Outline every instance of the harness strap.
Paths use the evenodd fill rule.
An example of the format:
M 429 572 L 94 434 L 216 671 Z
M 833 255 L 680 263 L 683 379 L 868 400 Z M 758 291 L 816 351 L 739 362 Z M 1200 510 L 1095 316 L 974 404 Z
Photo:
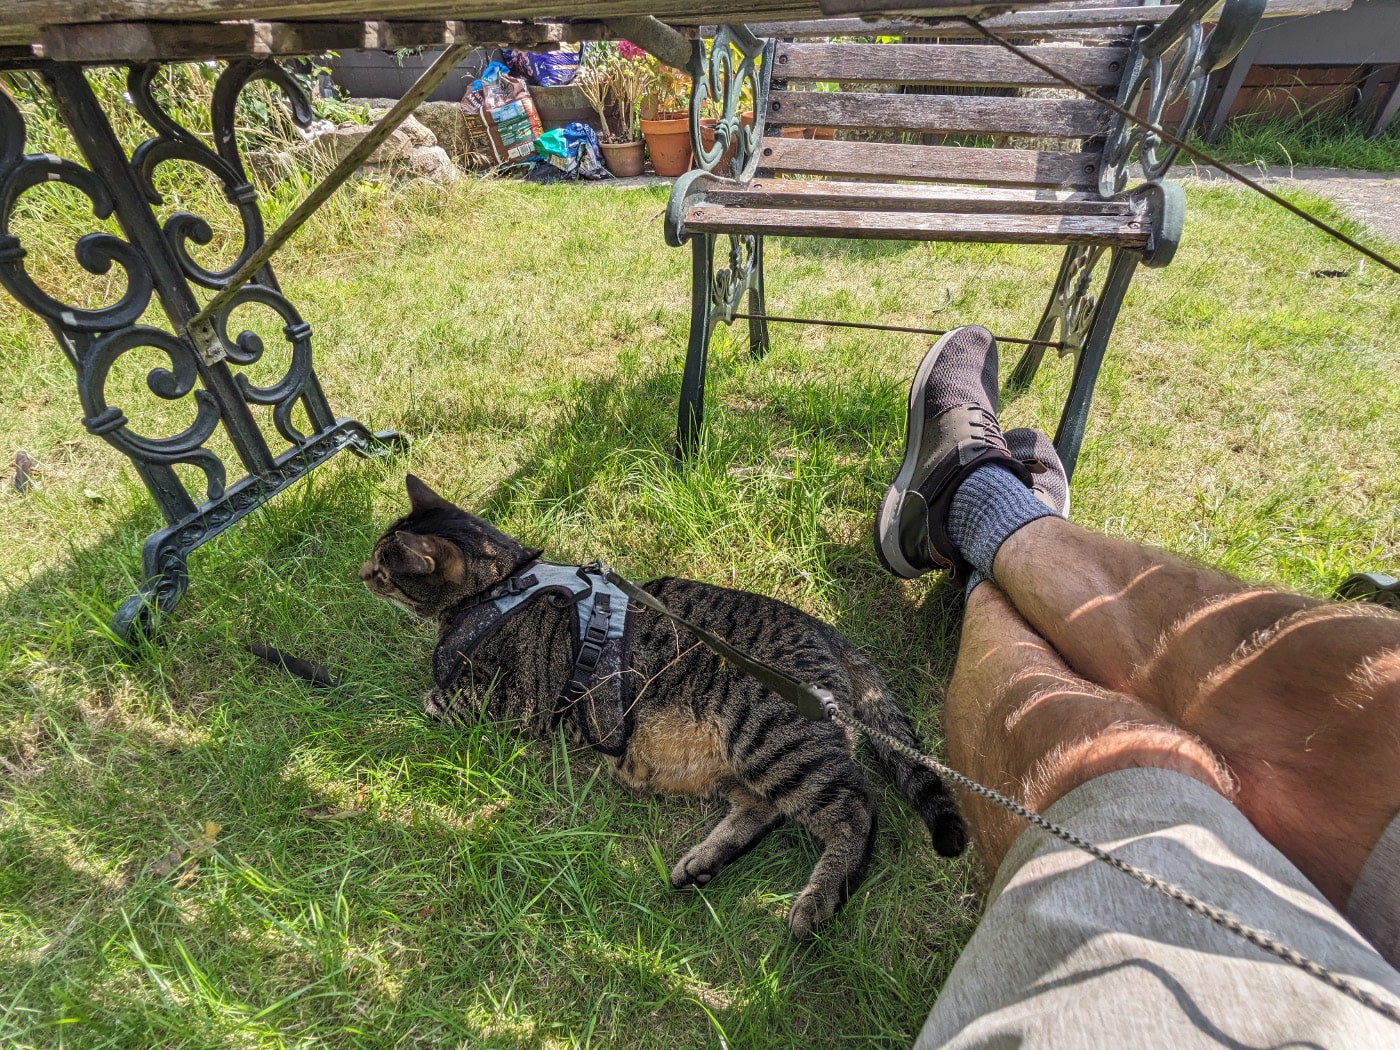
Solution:
M 593 691 L 595 703 L 612 705 L 596 708 L 578 721 L 588 745 L 604 754 L 618 758 L 625 753 L 633 722 L 626 674 L 609 675 L 605 689 L 594 686 L 594 676 L 606 653 L 617 650 L 607 665 L 617 664 L 618 672 L 626 670 L 628 605 L 626 596 L 609 579 L 600 562 L 578 567 L 533 561 L 482 594 L 462 604 L 453 614 L 455 641 L 448 650 L 441 645 L 435 656 L 435 673 L 439 658 L 444 658 L 439 684 L 454 682 L 477 647 L 500 630 L 511 619 L 541 597 L 559 608 L 572 607 L 574 660 L 569 677 L 560 692 L 551 715 L 550 726 L 555 728 L 568 712 Z
M 627 604 L 624 596 L 620 609 L 614 607 L 611 594 L 605 590 L 594 590 L 591 614 L 586 628 L 581 635 L 578 652 L 569 678 L 562 689 L 554 718 L 555 724 L 569 710 L 579 703 L 594 687 L 594 675 L 608 640 L 620 637 L 625 626 Z M 620 681 L 609 690 L 608 699 L 619 706 L 617 723 L 605 735 L 599 736 L 593 731 L 594 720 L 586 717 L 579 720 L 579 725 L 590 746 L 604 755 L 619 757 L 625 753 L 631 733 L 633 718 L 631 708 L 619 689 Z
M 571 674 L 562 691 L 562 700 L 565 705 L 570 705 L 578 700 L 588 688 L 608 637 L 611 618 L 611 596 L 605 593 L 596 595 L 590 620 L 581 638 L 579 649 Z

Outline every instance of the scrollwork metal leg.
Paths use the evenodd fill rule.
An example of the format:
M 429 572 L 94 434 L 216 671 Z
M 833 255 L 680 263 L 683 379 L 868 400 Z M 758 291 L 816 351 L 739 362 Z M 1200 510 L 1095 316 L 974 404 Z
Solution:
M 122 638 L 152 629 L 156 614 L 172 610 L 189 584 L 188 554 L 344 447 L 363 455 L 382 454 L 401 443 L 394 433 L 372 434 L 356 421 L 334 417 L 312 367 L 311 329 L 281 292 L 269 266 L 262 269 L 201 332 L 188 327 L 200 308 L 193 288 L 219 289 L 263 240 L 261 216 L 238 151 L 233 125 L 238 92 L 252 79 L 270 80 L 289 94 L 298 120 L 309 121 L 311 110 L 290 77 L 274 63 L 249 60 L 227 66 L 213 95 L 214 148 L 167 116 L 152 93 L 157 66 L 132 67 L 128 94 L 155 133 L 127 158 L 80 67 L 47 62 L 37 67 L 87 165 L 46 154 L 25 154 L 26 126 L 16 102 L 0 87 L 0 283 L 23 305 L 43 317 L 74 368 L 86 428 L 128 456 L 168 523 L 148 540 L 143 552 L 144 584 L 117 612 L 111 627 Z M 49 297 L 25 271 L 25 249 L 9 229 L 20 196 L 53 180 L 85 193 L 98 220 L 114 215 L 124 236 L 95 231 L 77 240 L 75 260 L 91 274 L 107 274 L 116 263 L 126 277 L 117 301 L 98 308 L 76 308 Z M 160 224 L 152 206 L 162 203 L 153 174 L 160 165 L 172 161 L 194 164 L 217 176 L 244 226 L 240 256 L 224 269 L 211 270 L 194 260 L 186 243 L 208 244 L 214 234 L 205 219 L 180 211 Z M 107 376 L 129 351 L 155 349 L 170 361 L 145 377 L 149 391 L 165 401 L 193 400 L 195 420 L 178 434 L 155 438 L 134 431 L 124 410 L 107 402 Z M 290 358 L 287 374 L 269 387 L 255 386 L 243 370 L 263 359 L 264 343 L 249 330 L 231 338 L 228 328 L 232 311 L 250 306 L 270 311 L 281 320 Z M 229 485 L 226 464 L 206 444 L 221 426 L 246 476 Z M 197 503 L 174 470 L 179 464 L 195 468 L 204 475 L 203 500 Z M 255 404 L 270 407 L 276 437 L 286 446 L 279 452 L 251 409 Z M 158 297 L 171 329 L 139 323 L 153 297 Z M 312 431 L 302 433 L 293 417 L 299 407 Z
M 716 325 L 733 323 L 739 305 L 747 296 L 751 312 L 761 313 L 763 300 L 761 282 L 762 238 L 752 235 L 728 235 L 729 249 L 725 266 L 717 266 L 718 235 L 704 234 L 692 236 L 692 313 L 686 365 L 682 383 L 677 434 L 677 456 L 683 460 L 689 456 L 698 437 L 703 415 L 704 383 L 709 343 Z M 767 352 L 767 324 L 750 320 L 750 351 L 758 358 Z
M 1087 334 L 1078 353 L 1071 386 L 1055 437 L 1054 443 L 1068 477 L 1072 477 L 1082 444 L 1094 389 L 1111 334 L 1121 305 L 1139 260 L 1139 255 L 1134 252 L 1114 250 L 1106 282 L 1090 321 Z
M 1075 369 L 1054 442 L 1067 474 L 1072 476 L 1083 439 L 1095 384 L 1119 310 L 1141 255 L 1135 251 L 1113 250 L 1102 290 L 1094 291 L 1096 268 L 1108 250 L 1102 246 L 1073 246 L 1067 247 L 1050 300 L 1032 338 L 1049 341 L 1058 335 L 1062 354 L 1075 356 Z M 1040 366 L 1046 347 L 1030 345 L 1024 353 L 1006 384 L 1007 393 L 1021 392 L 1029 386 Z
M 1050 341 L 1060 323 L 1075 292 L 1074 279 L 1083 267 L 1084 249 L 1078 246 L 1070 246 L 1065 252 L 1050 299 L 1031 339 Z M 1024 351 L 1006 385 L 1008 393 L 1018 393 L 1027 389 L 1037 373 L 1042 362 L 1046 347 L 1031 345 Z
M 765 306 L 762 269 L 762 238 L 754 235 L 728 235 L 728 257 L 720 256 L 719 239 L 715 234 L 692 234 L 685 232 L 676 203 L 685 199 L 684 190 L 696 172 L 679 180 L 668 213 L 667 242 L 677 247 L 689 240 L 692 247 L 692 307 L 688 349 L 680 396 L 676 454 L 682 461 L 693 452 L 702 426 L 704 386 L 709 343 L 717 323 L 732 324 L 741 302 L 748 301 L 750 354 L 761 359 L 769 350 L 768 326 L 762 318 Z M 767 86 L 759 74 L 759 63 L 772 60 L 773 42 L 759 39 L 743 25 L 720 26 L 710 46 L 700 39 L 694 42 L 689 70 L 692 78 L 690 113 L 692 142 L 699 170 L 741 180 L 752 177 L 762 136 Z M 714 122 L 712 143 L 706 147 L 701 121 L 716 103 L 719 114 Z M 739 112 L 746 94 L 752 99 L 753 114 Z
M 750 353 L 756 360 L 766 356 L 770 348 L 768 324 L 764 317 L 766 313 L 766 303 L 764 291 L 764 259 L 763 238 L 755 235 L 748 299 L 748 312 L 752 315 L 749 320 Z

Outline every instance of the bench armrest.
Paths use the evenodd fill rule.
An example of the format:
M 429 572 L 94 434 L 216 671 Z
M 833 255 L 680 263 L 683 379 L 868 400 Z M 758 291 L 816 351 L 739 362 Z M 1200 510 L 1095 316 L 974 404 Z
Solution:
M 664 218 L 664 238 L 668 246 L 679 247 L 685 244 L 690 235 L 685 227 L 684 218 L 690 206 L 703 198 L 706 191 L 713 188 L 739 185 L 736 180 L 724 178 L 700 169 L 693 169 L 676 179 L 672 187 Z
M 1213 29 L 1207 33 L 1201 22 L 1217 0 L 1184 0 L 1160 25 L 1139 27 L 1116 101 L 1119 105 L 1183 139 L 1190 134 L 1202 115 L 1210 75 L 1230 62 L 1246 43 L 1265 11 L 1267 0 L 1225 0 Z M 1111 120 L 1100 169 L 1100 193 L 1107 197 L 1123 191 L 1135 173 L 1148 182 L 1158 181 L 1167 173 L 1179 150 L 1153 132 L 1114 113 Z M 1184 112 L 1171 128 L 1163 123 L 1169 107 L 1184 101 Z
M 774 44 L 757 36 L 745 25 L 726 25 L 718 28 L 708 49 L 703 38 L 694 41 L 688 71 L 693 79 L 689 113 L 692 142 L 697 167 L 705 171 L 745 179 L 751 177 L 756 166 L 759 143 L 763 136 Z M 712 100 L 720 106 L 711 147 L 705 148 L 701 130 L 705 104 Z M 739 109 L 744 90 L 749 91 L 754 107 L 752 123 L 745 124 Z M 726 171 L 718 170 L 731 145 L 736 147 Z

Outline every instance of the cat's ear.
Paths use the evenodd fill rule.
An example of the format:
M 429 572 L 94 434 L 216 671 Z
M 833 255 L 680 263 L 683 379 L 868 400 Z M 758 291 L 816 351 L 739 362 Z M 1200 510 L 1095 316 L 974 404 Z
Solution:
M 437 536 L 416 534 L 400 531 L 395 534 L 401 554 L 398 570 L 406 575 L 424 576 L 436 573 L 451 583 L 461 583 L 465 575 L 464 561 L 460 550 L 453 544 Z
M 436 569 L 436 545 L 431 537 L 400 531 L 395 534 L 401 554 L 397 570 L 405 575 L 416 576 L 431 575 Z
M 424 481 L 409 473 L 406 477 L 406 490 L 409 498 L 411 510 L 418 513 L 438 509 L 455 509 L 453 505 L 434 491 Z

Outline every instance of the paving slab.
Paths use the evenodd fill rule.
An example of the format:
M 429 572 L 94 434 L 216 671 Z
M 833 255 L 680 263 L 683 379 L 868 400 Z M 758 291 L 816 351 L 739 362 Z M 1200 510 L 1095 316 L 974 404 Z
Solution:
M 1271 188 L 1281 187 L 1305 190 L 1334 201 L 1345 213 L 1393 245 L 1400 246 L 1400 173 L 1381 173 L 1342 169 L 1276 166 L 1249 166 L 1240 170 Z M 1234 181 L 1217 169 L 1185 164 L 1173 170 L 1173 177 L 1188 181 L 1195 179 L 1203 181 Z

